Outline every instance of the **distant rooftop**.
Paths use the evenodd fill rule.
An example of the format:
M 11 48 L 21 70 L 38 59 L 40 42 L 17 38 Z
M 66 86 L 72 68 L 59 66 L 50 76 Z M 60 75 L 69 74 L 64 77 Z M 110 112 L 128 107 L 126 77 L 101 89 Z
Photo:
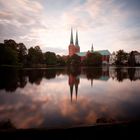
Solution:
M 97 50 L 99 51 L 95 51 L 93 52 L 97 52 L 101 54 L 102 55 L 110 55 L 111 53 L 107 50 Z M 77 54 L 77 55 L 81 57 L 86 56 L 87 52 L 80 52 L 75 54 Z
M 75 54 L 79 55 L 77 56 L 83 57 L 81 56 L 86 56 L 87 52 L 79 52 Z
M 94 51 L 100 53 L 102 55 L 110 55 L 111 53 L 107 50 L 97 50 L 99 51 Z

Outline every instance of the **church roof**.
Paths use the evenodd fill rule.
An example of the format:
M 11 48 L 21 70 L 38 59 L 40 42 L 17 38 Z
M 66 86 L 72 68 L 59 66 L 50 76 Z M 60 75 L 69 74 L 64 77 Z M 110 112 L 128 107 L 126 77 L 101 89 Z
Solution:
M 82 57 L 86 56 L 87 52 L 80 52 L 76 53 L 78 56 Z
M 110 55 L 111 53 L 107 50 L 97 50 L 99 51 L 94 51 L 100 53 L 102 55 Z
M 111 53 L 107 50 L 97 50 L 99 51 L 95 51 L 93 52 L 97 52 L 101 54 L 102 55 L 110 55 Z M 87 52 L 80 52 L 76 53 L 78 56 L 82 57 L 86 56 Z
M 101 76 L 99 79 L 103 81 L 106 81 L 110 78 L 107 76 Z

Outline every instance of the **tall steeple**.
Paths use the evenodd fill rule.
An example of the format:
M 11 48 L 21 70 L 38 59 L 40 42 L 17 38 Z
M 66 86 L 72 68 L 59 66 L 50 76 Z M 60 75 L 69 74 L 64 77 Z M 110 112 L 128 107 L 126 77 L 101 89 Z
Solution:
M 93 52 L 94 51 L 93 44 L 92 42 L 91 52 Z
M 70 88 L 71 100 L 72 103 L 73 93 L 73 85 L 71 85 Z
M 73 44 L 73 31 L 71 27 L 71 33 L 70 44 Z
M 79 46 L 78 39 L 78 31 L 76 31 L 76 35 L 75 46 Z
M 76 102 L 77 100 L 78 90 L 78 86 L 79 85 L 75 84 L 75 88 L 76 98 Z

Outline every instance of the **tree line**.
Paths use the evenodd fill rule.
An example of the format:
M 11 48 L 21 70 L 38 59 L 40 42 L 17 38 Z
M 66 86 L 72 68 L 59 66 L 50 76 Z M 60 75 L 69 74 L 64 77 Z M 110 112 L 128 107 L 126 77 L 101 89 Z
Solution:
M 57 55 L 53 52 L 48 52 L 50 51 L 43 53 L 42 50 L 41 51 L 40 46 L 30 47 L 28 50 L 27 47 L 22 43 L 17 43 L 13 40 L 12 39 L 8 40 L 4 40 L 4 43 L 0 43 L 0 65 L 12 65 L 16 66 L 31 67 L 40 67 L 48 65 L 56 65 L 60 66 L 65 65 L 65 62 L 63 57 L 59 55 Z
M 22 43 L 16 43 L 14 40 L 10 39 L 8 40 L 4 40 L 4 43 L 0 43 L 0 65 L 9 66 L 13 66 L 32 67 L 38 67 L 55 66 L 59 66 L 72 65 L 76 66 L 83 65 L 85 66 L 90 65 L 88 66 L 95 65 L 101 65 L 101 55 L 97 53 L 90 54 L 89 52 L 85 60 L 81 62 L 81 58 L 77 55 L 76 54 L 70 57 L 68 56 L 63 56 L 57 55 L 53 52 L 46 51 L 48 52 L 43 53 L 39 46 L 31 47 L 28 50 L 27 47 Z
M 119 66 L 133 66 L 131 67 L 136 66 L 140 66 L 140 62 L 139 64 L 140 60 L 139 61 L 139 62 L 136 61 L 136 57 L 134 56 L 139 55 L 139 60 L 140 58 L 140 53 L 137 51 L 132 51 L 129 53 L 128 53 L 123 50 L 118 50 L 117 52 L 113 52 L 114 58 L 114 63 L 112 64 Z
M 0 65 L 7 66 L 12 66 L 31 67 L 39 67 L 58 66 L 72 66 L 70 65 L 77 66 L 101 66 L 102 64 L 102 55 L 97 52 L 87 52 L 87 54 L 82 61 L 81 57 L 75 54 L 72 56 L 63 56 L 57 55 L 53 52 L 46 51 L 48 52 L 43 53 L 39 46 L 31 47 L 28 50 L 27 47 L 22 43 L 16 43 L 14 40 L 10 39 L 8 40 L 4 40 L 4 43 L 0 43 Z M 140 65 L 136 63 L 135 54 L 139 52 L 135 51 L 133 51 L 129 53 L 127 53 L 123 50 L 120 50 L 114 53 L 114 63 L 112 64 L 121 66 L 125 65 L 130 66 L 135 66 Z
M 84 74 L 88 81 L 89 80 L 100 79 L 102 75 L 103 76 L 107 76 L 106 77 L 114 79 L 120 82 L 121 82 L 126 79 L 128 79 L 131 81 L 135 81 L 140 79 L 140 75 L 137 74 L 140 73 L 140 69 L 133 68 L 129 69 L 119 68 L 114 68 L 113 71 L 111 70 L 112 75 L 109 74 L 110 72 L 109 68 L 108 70 L 107 68 L 105 72 L 102 68 L 103 67 L 97 68 L 82 68 L 82 70 L 79 66 L 78 68 L 72 67 L 63 69 L 59 68 L 61 69 L 34 69 L 30 71 L 31 70 L 21 70 L 14 68 L 10 69 L 5 67 L 6 68 L 0 69 L 0 79 L 1 77 L 0 84 L 0 90 L 4 89 L 7 91 L 13 92 L 14 91 L 19 87 L 20 88 L 24 88 L 28 82 L 31 84 L 41 85 L 40 84 L 43 78 L 47 79 L 48 80 L 52 79 L 59 75 L 65 75 L 69 76 L 71 75 L 74 77 L 76 77 L 82 74 L 83 76 Z

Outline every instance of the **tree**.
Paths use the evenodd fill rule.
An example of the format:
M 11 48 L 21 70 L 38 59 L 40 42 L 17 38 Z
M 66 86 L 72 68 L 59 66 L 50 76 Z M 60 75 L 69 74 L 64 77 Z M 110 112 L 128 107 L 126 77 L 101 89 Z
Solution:
M 19 63 L 23 64 L 24 66 L 26 64 L 27 54 L 27 50 L 26 46 L 22 43 L 19 43 L 18 46 L 18 51 L 17 49 L 18 53 L 18 59 Z
M 44 55 L 45 60 L 45 64 L 48 65 L 56 65 L 57 63 L 57 58 L 55 53 L 53 52 L 46 52 Z
M 131 51 L 128 58 L 128 65 L 131 66 L 135 66 L 136 64 L 135 56 L 134 51 Z
M 88 52 L 86 57 L 83 61 L 83 63 L 82 61 L 83 65 L 88 66 L 101 66 L 102 64 L 102 58 L 101 54 L 100 54 L 96 52 L 93 53 L 89 52 Z
M 118 65 L 126 65 L 128 62 L 128 55 L 125 51 L 124 53 L 124 50 L 121 50 L 117 51 L 116 55 L 116 59 L 115 64 Z
M 81 64 L 81 60 L 80 56 L 79 56 L 75 54 L 73 55 L 72 56 L 68 58 L 67 63 L 69 65 L 77 66 Z
M 18 45 L 14 40 L 10 39 L 8 40 L 4 40 L 5 47 L 10 48 L 14 51 L 17 51 Z
M 8 42 L 7 44 L 3 43 L 5 44 L 1 43 L 0 44 L 0 64 L 2 65 L 6 65 L 4 64 L 9 65 L 17 65 L 18 61 L 17 52 L 13 46 L 12 45 L 11 43 L 9 47 Z
M 34 47 L 29 48 L 28 51 L 28 58 L 27 56 L 28 61 L 28 65 L 37 64 L 42 64 L 43 62 L 43 55 L 41 50 L 39 46 L 35 46 L 37 47 L 32 48 Z
M 44 63 L 43 62 L 43 55 L 42 51 L 39 46 L 36 46 L 34 47 L 37 59 L 37 62 L 40 64 Z
M 60 66 L 65 66 L 66 63 L 65 62 L 64 58 L 59 55 L 57 55 L 57 64 Z

